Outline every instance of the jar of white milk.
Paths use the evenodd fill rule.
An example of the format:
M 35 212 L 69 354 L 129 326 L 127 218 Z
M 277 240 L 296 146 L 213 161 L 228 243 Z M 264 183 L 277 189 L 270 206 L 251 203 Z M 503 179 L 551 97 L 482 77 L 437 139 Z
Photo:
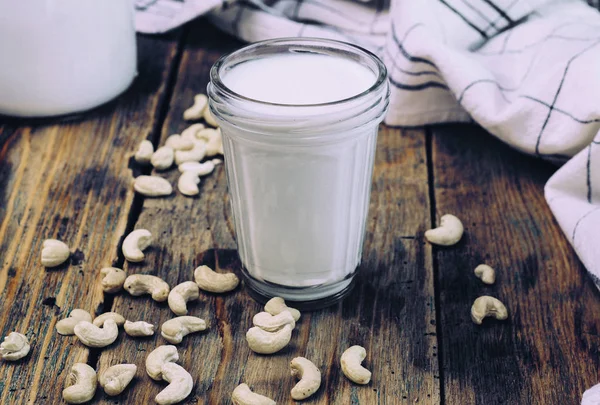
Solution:
M 304 307 L 324 306 L 336 301 L 349 292 L 361 258 L 369 201 L 373 165 L 378 127 L 388 107 L 389 91 L 385 66 L 375 55 L 354 45 L 325 39 L 287 38 L 255 43 L 222 58 L 213 66 L 208 90 L 211 111 L 222 128 L 226 169 L 239 253 L 247 286 L 261 299 L 278 296 Z
M 0 114 L 26 117 L 59 115 L 83 111 L 107 102 L 125 90 L 129 86 L 136 74 L 136 44 L 133 14 L 133 2 L 129 0 L 35 0 L 17 1 L 0 1 Z

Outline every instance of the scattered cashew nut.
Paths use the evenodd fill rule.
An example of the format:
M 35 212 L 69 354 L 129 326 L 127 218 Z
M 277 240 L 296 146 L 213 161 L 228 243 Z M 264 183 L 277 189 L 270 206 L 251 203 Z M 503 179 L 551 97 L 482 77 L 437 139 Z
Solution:
M 216 293 L 222 293 L 231 291 L 237 287 L 239 283 L 239 278 L 233 273 L 217 273 L 207 266 L 203 265 L 195 269 L 194 274 L 195 281 L 201 290 Z
M 179 150 L 189 150 L 193 148 L 194 144 L 193 140 L 188 137 L 185 138 L 177 134 L 173 134 L 166 139 L 165 145 L 171 148 L 176 151 Z
M 122 251 L 126 259 L 130 262 L 140 262 L 144 260 L 144 255 L 143 251 L 152 244 L 152 236 L 151 232 L 145 229 L 138 229 L 133 231 L 124 239 L 122 247 Z
M 195 162 L 185 162 L 178 166 L 178 168 L 181 173 L 188 172 L 193 172 L 199 176 L 204 176 L 210 174 L 214 170 L 215 166 L 214 161 L 207 161 L 203 163 Z
M 107 395 L 114 396 L 121 394 L 134 377 L 137 371 L 137 366 L 133 364 L 117 364 L 106 369 L 99 377 L 99 382 Z
M 361 365 L 366 356 L 366 350 L 361 346 L 355 345 L 345 350 L 341 357 L 341 365 L 342 371 L 347 378 L 358 384 L 368 384 L 371 378 L 371 372 Z
M 160 405 L 168 405 L 175 404 L 182 401 L 189 396 L 193 388 L 193 380 L 190 374 L 181 366 L 175 363 L 170 362 L 163 364 L 161 371 L 163 380 L 169 382 L 169 385 L 164 389 L 155 397 L 155 401 Z
M 198 94 L 194 96 L 194 104 L 190 107 L 184 111 L 183 116 L 184 120 L 188 121 L 201 119 L 205 109 L 208 103 L 208 99 L 206 95 L 202 94 Z
M 214 158 L 216 159 L 212 159 L 211 162 L 216 166 L 223 163 L 223 160 L 218 158 Z
M 82 309 L 73 309 L 70 313 L 68 318 L 63 319 L 57 322 L 56 327 L 57 332 L 61 335 L 74 335 L 74 328 L 80 321 L 92 322 L 92 317 L 90 313 Z
M 124 326 L 125 331 L 129 336 L 136 337 L 145 337 L 154 335 L 155 331 L 154 325 L 143 321 L 131 322 L 126 319 Z
M 171 185 L 166 179 L 157 176 L 153 176 L 141 175 L 136 178 L 133 185 L 135 191 L 138 193 L 147 197 L 156 197 L 167 196 L 172 194 L 173 190 Z
M 495 271 L 491 266 L 484 264 L 480 264 L 475 268 L 474 273 L 478 278 L 482 280 L 482 282 L 486 284 L 491 285 L 495 283 Z
M 179 316 L 163 323 L 161 327 L 161 334 L 165 340 L 173 344 L 178 344 L 182 342 L 183 338 L 189 334 L 206 330 L 207 326 L 205 321 L 201 318 L 190 316 Z
M 295 321 L 292 315 L 289 311 L 283 311 L 277 315 L 272 315 L 267 312 L 261 312 L 257 314 L 253 317 L 253 324 L 258 327 L 266 331 L 270 332 L 274 332 L 280 329 L 284 326 L 290 324 L 293 330 L 295 326 Z
M 276 405 L 275 401 L 265 396 L 252 392 L 248 385 L 243 383 L 236 387 L 232 393 L 232 401 L 234 405 Z
M 187 306 L 187 302 L 199 299 L 199 288 L 196 283 L 191 281 L 181 283 L 172 289 L 168 296 L 168 304 L 170 309 L 177 315 L 185 315 L 188 313 Z
M 97 380 L 96 371 L 90 366 L 84 363 L 75 363 L 71 369 L 71 371 L 67 379 L 66 387 L 62 393 L 63 398 L 67 403 L 74 404 L 81 404 L 89 401 L 94 397 L 97 386 Z
M 321 382 L 321 374 L 318 368 L 309 360 L 303 357 L 296 357 L 290 362 L 291 371 L 291 375 L 300 379 L 298 383 L 295 385 L 291 391 L 291 395 L 294 400 L 303 400 L 314 394 L 319 389 Z
M 118 338 L 118 327 L 116 323 L 113 319 L 110 318 L 105 320 L 103 327 L 101 328 L 87 321 L 80 321 L 74 328 L 74 333 L 85 346 L 97 348 L 105 347 L 113 343 Z
M 151 163 L 154 168 L 158 170 L 164 170 L 168 169 L 173 165 L 174 157 L 174 149 L 168 146 L 163 146 L 156 150 L 152 156 Z
M 196 141 L 196 133 L 204 129 L 205 127 L 206 126 L 200 123 L 196 123 L 187 128 L 183 131 L 182 132 L 180 136 L 185 139 L 192 141 Z
M 69 258 L 70 254 L 69 248 L 64 242 L 54 239 L 45 239 L 42 245 L 41 260 L 43 267 L 54 267 L 58 266 L 62 264 Z
M 170 288 L 168 284 L 160 278 L 152 275 L 135 274 L 128 277 L 127 278 L 124 283 L 124 289 L 128 291 L 133 296 L 140 296 L 146 294 L 151 294 L 153 300 L 160 302 L 167 301 L 170 290 Z
M 28 340 L 26 336 L 17 332 L 12 332 L 7 336 L 5 337 L 2 343 L 0 343 L 0 356 L 3 360 L 8 361 L 15 361 L 20 359 L 24 357 L 29 353 L 30 349 L 30 345 Z
M 118 325 L 116 326 L 123 326 L 125 322 L 125 318 L 121 315 L 115 312 L 108 312 L 100 315 L 93 320 L 93 325 L 100 327 L 104 327 L 103 326 L 106 321 L 106 320 L 111 319 Z
M 147 374 L 153 379 L 158 381 L 162 380 L 162 368 L 165 363 L 171 362 L 175 362 L 180 359 L 176 347 L 172 345 L 161 345 L 148 354 L 145 362 L 146 370 Z
M 204 109 L 203 114 L 204 120 L 210 125 L 214 127 L 218 127 L 219 126 L 212 113 L 209 106 L 208 106 Z
M 246 334 L 246 339 L 250 349 L 256 353 L 263 354 L 272 354 L 278 352 L 288 345 L 291 339 L 293 327 L 289 324 L 286 324 L 279 330 L 275 332 L 269 332 L 257 327 L 253 327 L 248 330 Z
M 198 162 L 202 160 L 206 154 L 206 145 L 204 142 L 194 141 L 194 147 L 190 150 L 185 151 L 181 150 L 175 152 L 175 161 L 177 165 L 190 161 L 194 161 Z
M 438 228 L 427 230 L 425 233 L 425 237 L 429 242 L 437 245 L 448 246 L 456 244 L 462 237 L 464 230 L 462 222 L 455 216 L 450 214 L 446 214 L 441 217 L 441 223 Z
M 471 317 L 474 323 L 478 324 L 482 324 L 484 318 L 492 316 L 498 320 L 504 320 L 508 318 L 508 312 L 504 304 L 496 298 L 489 296 L 481 296 L 474 301 L 471 310 Z
M 105 267 L 100 270 L 100 272 L 103 277 L 101 282 L 102 288 L 105 293 L 109 293 L 113 294 L 119 292 L 122 288 L 124 282 L 126 278 L 126 273 L 121 269 L 113 267 Z
M 148 140 L 143 140 L 140 144 L 134 156 L 135 161 L 140 164 L 150 164 L 152 156 L 154 152 L 154 148 L 152 143 Z
M 206 144 L 206 156 L 210 157 L 219 154 L 223 154 L 222 134 L 220 129 L 206 128 L 195 133 L 196 138 L 205 142 Z
M 265 305 L 264 310 L 272 315 L 277 315 L 283 311 L 289 311 L 292 315 L 295 321 L 297 322 L 301 316 L 300 312 L 296 309 L 287 306 L 284 299 L 280 297 L 274 297 L 268 301 Z
M 178 188 L 181 194 L 188 196 L 193 196 L 198 195 L 200 191 L 199 188 L 200 179 L 197 173 L 190 171 L 184 171 L 180 176 L 178 182 Z

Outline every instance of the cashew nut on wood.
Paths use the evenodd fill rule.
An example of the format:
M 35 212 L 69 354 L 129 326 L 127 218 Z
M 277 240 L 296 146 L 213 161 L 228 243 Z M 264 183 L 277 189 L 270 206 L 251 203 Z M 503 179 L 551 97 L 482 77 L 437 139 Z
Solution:
M 148 140 L 143 140 L 140 144 L 134 156 L 135 161 L 140 164 L 150 164 L 152 156 L 154 152 L 154 148 L 152 143 Z
M 248 385 L 243 383 L 236 387 L 232 393 L 232 401 L 234 405 L 276 405 L 275 401 L 265 396 L 257 394 L 251 391 Z
M 158 170 L 164 170 L 168 169 L 173 165 L 174 157 L 174 152 L 173 148 L 167 146 L 163 146 L 156 150 L 152 156 L 151 163 L 154 168 Z
M 165 145 L 171 148 L 176 151 L 177 150 L 189 150 L 193 148 L 194 144 L 193 140 L 189 137 L 185 138 L 177 134 L 173 134 L 166 139 Z
M 180 176 L 178 182 L 178 188 L 181 194 L 188 196 L 193 196 L 198 195 L 200 191 L 199 188 L 200 179 L 197 173 L 190 171 L 184 171 Z
M 101 328 L 91 323 L 84 321 L 79 322 L 74 329 L 75 334 L 83 344 L 89 347 L 99 348 L 107 346 L 113 343 L 118 338 L 118 327 L 116 323 L 113 319 L 110 318 L 105 321 L 103 327 Z
M 169 294 L 168 299 L 168 304 L 170 309 L 177 315 L 186 315 L 188 312 L 187 307 L 187 303 L 190 301 L 199 299 L 199 288 L 196 283 L 191 281 L 187 281 L 180 284 L 173 288 Z
M 206 156 L 210 157 L 219 154 L 223 154 L 222 134 L 220 129 L 205 128 L 207 129 L 200 130 L 195 134 L 196 138 L 205 142 L 206 144 Z
M 237 287 L 239 283 L 239 278 L 233 273 L 217 273 L 207 266 L 203 265 L 195 269 L 194 274 L 195 281 L 201 290 L 216 293 L 222 293 L 231 291 Z
M 202 130 L 206 127 L 202 124 L 198 123 L 196 123 L 187 128 L 181 133 L 181 137 L 188 140 L 192 141 L 196 141 L 197 140 L 196 136 L 197 135 L 195 134 Z
M 508 318 L 508 312 L 504 304 L 496 298 L 489 296 L 481 296 L 474 301 L 471 310 L 471 317 L 474 323 L 478 324 L 482 324 L 484 318 L 492 316 L 498 320 L 504 320 Z
M 2 343 L 0 343 L 0 356 L 3 360 L 10 361 L 15 361 L 20 359 L 24 357 L 29 353 L 30 349 L 30 345 L 28 340 L 26 336 L 17 332 L 12 332 L 7 336 L 5 337 Z
M 73 309 L 70 313 L 68 318 L 63 319 L 57 322 L 56 327 L 57 332 L 62 335 L 74 335 L 74 328 L 80 321 L 92 322 L 92 317 L 90 313 L 82 309 Z
M 138 229 L 133 231 L 123 240 L 122 251 L 126 259 L 130 262 L 140 262 L 144 260 L 144 255 L 143 251 L 153 243 L 151 232 L 145 229 Z
M 223 160 L 218 158 L 214 158 L 216 159 L 212 159 L 211 162 L 216 166 L 223 163 Z
M 361 365 L 366 356 L 366 351 L 362 346 L 355 345 L 345 350 L 341 357 L 341 365 L 342 371 L 347 378 L 358 384 L 368 384 L 371 378 L 371 372 Z
M 44 267 L 54 267 L 58 266 L 62 264 L 69 258 L 70 254 L 69 248 L 66 244 L 61 241 L 54 239 L 48 239 L 43 242 L 42 247 L 41 258 L 41 262 Z
M 147 197 L 159 197 L 171 195 L 173 191 L 171 184 L 165 179 L 157 176 L 152 176 L 142 175 L 137 177 L 134 181 L 134 190 L 138 193 Z
M 170 290 L 169 285 L 157 276 L 137 274 L 127 277 L 124 284 L 124 289 L 129 292 L 132 296 L 140 296 L 149 293 L 154 301 L 161 302 L 167 301 Z
M 203 163 L 195 162 L 185 162 L 178 166 L 178 168 L 181 173 L 188 172 L 193 172 L 199 176 L 204 176 L 210 174 L 214 170 L 215 166 L 214 162 L 208 161 Z
M 116 326 L 123 326 L 125 322 L 125 318 L 121 315 L 115 312 L 108 312 L 100 315 L 93 320 L 93 325 L 100 327 L 104 327 L 103 326 L 106 321 L 106 320 L 111 319 L 118 325 Z
M 290 362 L 291 371 L 291 375 L 300 379 L 291 391 L 292 398 L 296 400 L 303 400 L 314 394 L 319 389 L 321 382 L 321 374 L 318 368 L 309 360 L 303 357 L 296 357 Z
M 272 354 L 278 352 L 288 345 L 291 339 L 293 327 L 289 324 L 286 324 L 279 330 L 275 332 L 269 332 L 257 327 L 253 327 L 248 330 L 246 334 L 246 339 L 250 349 L 256 353 L 263 354 Z
M 188 121 L 201 119 L 205 109 L 208 103 L 208 99 L 206 95 L 202 94 L 197 94 L 194 98 L 194 104 L 190 107 L 184 111 L 183 116 L 184 120 Z
M 106 369 L 99 377 L 99 382 L 107 395 L 114 396 L 121 394 L 134 377 L 137 371 L 137 366 L 133 364 L 117 364 Z
M 125 331 L 129 336 L 136 337 L 145 337 L 154 335 L 155 331 L 155 325 L 143 321 L 131 322 L 126 320 L 124 326 Z
M 192 149 L 184 151 L 180 150 L 175 152 L 175 161 L 177 165 L 190 161 L 194 161 L 198 162 L 202 160 L 206 154 L 206 143 L 199 141 L 195 141 Z
M 75 363 L 71 369 L 69 376 L 67 378 L 66 387 L 62 393 L 63 399 L 70 404 L 81 404 L 89 401 L 94 397 L 97 386 L 97 378 L 95 370 L 87 364 L 81 363 Z
M 214 127 L 218 127 L 219 126 L 212 113 L 209 106 L 206 107 L 203 112 L 203 117 L 206 122 L 207 123 L 212 126 Z
M 161 327 L 161 334 L 165 340 L 173 344 L 179 344 L 186 335 L 193 333 L 203 331 L 207 328 L 206 322 L 201 318 L 190 316 L 179 316 L 163 323 Z
M 265 311 L 273 315 L 277 315 L 283 311 L 289 311 L 292 315 L 295 321 L 297 322 L 301 316 L 300 312 L 296 309 L 287 306 L 283 298 L 279 297 L 274 297 L 267 302 L 264 307 Z
M 176 362 L 179 358 L 176 346 L 168 345 L 161 345 L 148 354 L 145 362 L 146 370 L 147 374 L 153 379 L 158 381 L 162 380 L 162 368 L 165 363 L 172 362 Z
M 475 268 L 474 273 L 483 283 L 490 285 L 495 283 L 495 270 L 491 267 L 488 265 L 484 264 L 480 264 Z
M 289 311 L 283 311 L 277 315 L 272 315 L 267 312 L 261 312 L 257 314 L 253 317 L 253 324 L 258 327 L 266 331 L 274 332 L 280 329 L 284 326 L 290 324 L 293 330 L 295 326 L 295 321 L 292 315 Z
M 105 293 L 113 294 L 119 292 L 122 288 L 124 282 L 126 278 L 126 273 L 121 269 L 113 267 L 105 267 L 100 270 L 101 274 L 103 277 L 101 281 L 102 288 Z
M 448 246 L 456 244 L 462 237 L 464 230 L 462 222 L 455 216 L 450 214 L 446 214 L 441 217 L 441 223 L 439 227 L 434 229 L 431 229 L 425 232 L 425 237 L 429 242 L 437 245 Z
M 168 405 L 175 404 L 184 400 L 191 392 L 193 388 L 193 380 L 190 374 L 182 367 L 175 363 L 164 363 L 161 370 L 163 380 L 169 382 L 169 385 L 155 397 L 155 401 L 160 405 Z

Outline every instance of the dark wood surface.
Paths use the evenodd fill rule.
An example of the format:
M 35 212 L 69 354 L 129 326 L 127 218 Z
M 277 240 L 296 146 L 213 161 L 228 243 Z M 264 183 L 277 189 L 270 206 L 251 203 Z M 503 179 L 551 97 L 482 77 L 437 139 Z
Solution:
M 354 292 L 341 303 L 326 309 L 303 314 L 289 347 L 274 356 L 255 355 L 245 344 L 245 332 L 261 306 L 249 297 L 244 287 L 223 296 L 201 294 L 201 300 L 190 305 L 190 313 L 208 320 L 208 331 L 187 337 L 179 347 L 181 363 L 194 377 L 194 391 L 184 403 L 229 404 L 231 390 L 242 381 L 281 404 L 294 403 L 288 393 L 295 382 L 289 374 L 289 361 L 298 354 L 312 359 L 323 373 L 323 387 L 306 404 L 578 404 L 584 390 L 598 381 L 598 365 L 600 296 L 555 222 L 543 198 L 543 184 L 556 168 L 514 151 L 473 126 L 446 126 L 411 130 L 380 128 L 363 262 Z M 158 325 L 172 316 L 167 306 L 143 297 L 103 295 L 99 285 L 99 268 L 109 265 L 124 266 L 127 272 L 161 275 L 171 286 L 192 279 L 193 268 L 203 263 L 240 274 L 223 166 L 202 181 L 200 196 L 191 199 L 178 194 L 162 199 L 142 199 L 131 192 L 132 177 L 145 172 L 129 159 L 140 140 L 149 139 L 156 144 L 187 127 L 180 117 L 196 93 L 205 91 L 209 68 L 220 55 L 242 45 L 200 21 L 167 36 L 140 37 L 140 73 L 133 87 L 116 101 L 84 115 L 63 120 L 32 121 L 0 119 L 0 336 L 17 329 L 32 340 L 31 354 L 17 363 L 0 362 L 0 404 L 60 404 L 66 376 L 73 362 L 86 362 L 100 371 L 113 364 L 131 362 L 138 365 L 138 377 L 122 395 L 110 399 L 99 389 L 92 403 L 148 404 L 164 386 L 145 376 L 144 359 L 151 349 L 166 342 L 159 336 L 135 340 L 122 333 L 116 342 L 104 350 L 88 350 L 74 338 L 56 335 L 54 325 L 76 307 L 99 313 L 113 310 L 132 320 L 145 320 Z M 366 387 L 352 385 L 342 374 L 338 364 L 342 350 L 353 344 L 365 345 L 374 380 Z M 446 212 L 462 217 L 467 231 L 462 241 L 452 248 L 432 248 L 422 236 Z M 511 313 L 508 321 L 475 326 L 470 320 L 471 301 L 484 293 L 503 299 Z M 156 240 L 143 264 L 125 264 L 119 248 L 123 235 L 135 228 L 149 228 Z M 71 262 L 53 271 L 44 270 L 39 261 L 42 240 L 52 237 L 63 239 L 73 251 Z M 484 261 L 499 270 L 495 286 L 486 286 L 473 276 L 473 268 Z M 175 184 L 178 175 L 174 170 L 163 175 Z

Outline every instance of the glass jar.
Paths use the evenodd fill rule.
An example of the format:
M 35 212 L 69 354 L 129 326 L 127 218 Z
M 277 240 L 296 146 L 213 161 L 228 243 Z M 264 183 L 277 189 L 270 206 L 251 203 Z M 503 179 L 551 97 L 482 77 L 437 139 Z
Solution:
M 222 58 L 212 67 L 208 89 L 210 108 L 222 131 L 226 170 L 239 254 L 247 286 L 260 301 L 279 295 L 299 307 L 316 307 L 331 304 L 349 292 L 361 258 L 367 217 L 378 126 L 383 118 L 389 104 L 389 90 L 385 65 L 373 54 L 357 46 L 332 40 L 304 38 L 284 38 L 255 43 Z M 366 67 L 373 73 L 374 83 L 365 91 L 346 99 L 316 104 L 281 104 L 256 100 L 237 94 L 225 85 L 222 79 L 232 69 L 247 61 L 288 54 L 325 55 L 352 61 Z

